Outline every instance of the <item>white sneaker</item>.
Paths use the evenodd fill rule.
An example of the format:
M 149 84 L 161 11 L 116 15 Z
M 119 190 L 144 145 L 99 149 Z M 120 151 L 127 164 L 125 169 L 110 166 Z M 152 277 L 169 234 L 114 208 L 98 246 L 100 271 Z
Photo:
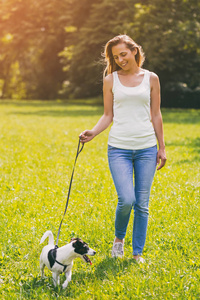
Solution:
M 137 263 L 145 263 L 145 259 L 141 257 L 137 257 L 139 258 L 135 259 Z
M 124 254 L 123 243 L 119 242 L 114 242 L 113 244 L 112 253 L 112 257 L 118 257 L 122 258 Z

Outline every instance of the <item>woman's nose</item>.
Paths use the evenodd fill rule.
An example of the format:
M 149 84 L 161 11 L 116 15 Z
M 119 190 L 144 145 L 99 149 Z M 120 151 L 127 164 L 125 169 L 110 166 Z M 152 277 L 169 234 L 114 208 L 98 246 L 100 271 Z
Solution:
M 123 61 L 123 57 L 119 57 L 119 62 L 122 62 Z

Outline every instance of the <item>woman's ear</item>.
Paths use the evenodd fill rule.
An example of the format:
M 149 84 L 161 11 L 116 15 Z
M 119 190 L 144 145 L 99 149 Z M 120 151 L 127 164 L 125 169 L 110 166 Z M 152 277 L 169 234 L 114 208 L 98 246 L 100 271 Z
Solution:
M 133 52 L 134 56 L 135 55 L 138 53 L 138 49 L 139 48 L 135 47 L 132 52 Z

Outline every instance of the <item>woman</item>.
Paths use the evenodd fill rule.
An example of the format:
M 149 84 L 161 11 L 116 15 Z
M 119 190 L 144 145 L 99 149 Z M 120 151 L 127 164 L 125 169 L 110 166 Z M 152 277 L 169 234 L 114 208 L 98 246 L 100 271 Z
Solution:
M 142 253 L 145 244 L 148 219 L 148 208 L 150 191 L 155 171 L 160 169 L 165 165 L 166 159 L 162 119 L 160 108 L 160 88 L 158 76 L 154 73 L 141 68 L 144 61 L 144 55 L 141 47 L 137 44 L 127 35 L 119 35 L 108 41 L 105 47 L 105 59 L 107 63 L 105 74 L 103 89 L 104 97 L 104 114 L 92 130 L 85 130 L 80 135 L 81 143 L 87 143 L 104 130 L 114 121 L 109 134 L 108 145 L 108 156 L 109 166 L 118 196 L 118 202 L 116 210 L 115 227 L 115 237 L 112 250 L 112 257 L 122 257 L 124 253 L 123 246 L 130 215 L 132 208 L 134 209 L 133 240 L 132 239 L 133 253 L 133 258 L 138 262 L 143 262 Z M 157 141 L 159 148 L 157 152 Z M 134 186 L 133 183 L 133 173 L 134 175 Z

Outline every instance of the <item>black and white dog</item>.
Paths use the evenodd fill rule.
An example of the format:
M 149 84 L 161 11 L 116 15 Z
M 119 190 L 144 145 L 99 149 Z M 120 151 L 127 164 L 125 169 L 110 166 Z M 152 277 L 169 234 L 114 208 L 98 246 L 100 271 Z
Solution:
M 71 272 L 73 264 L 73 260 L 78 257 L 82 258 L 86 262 L 92 263 L 87 255 L 93 256 L 96 252 L 92 249 L 88 247 L 88 245 L 79 238 L 73 238 L 70 243 L 64 246 L 59 248 L 54 246 L 54 239 L 53 235 L 51 231 L 46 231 L 41 239 L 40 244 L 43 243 L 46 238 L 49 237 L 49 241 L 48 245 L 44 247 L 40 256 L 40 266 L 42 278 L 44 275 L 44 268 L 46 265 L 48 269 L 52 271 L 53 281 L 55 286 L 60 283 L 59 275 L 63 272 L 65 273 L 66 279 L 61 287 L 66 288 L 68 284 L 71 280 Z

